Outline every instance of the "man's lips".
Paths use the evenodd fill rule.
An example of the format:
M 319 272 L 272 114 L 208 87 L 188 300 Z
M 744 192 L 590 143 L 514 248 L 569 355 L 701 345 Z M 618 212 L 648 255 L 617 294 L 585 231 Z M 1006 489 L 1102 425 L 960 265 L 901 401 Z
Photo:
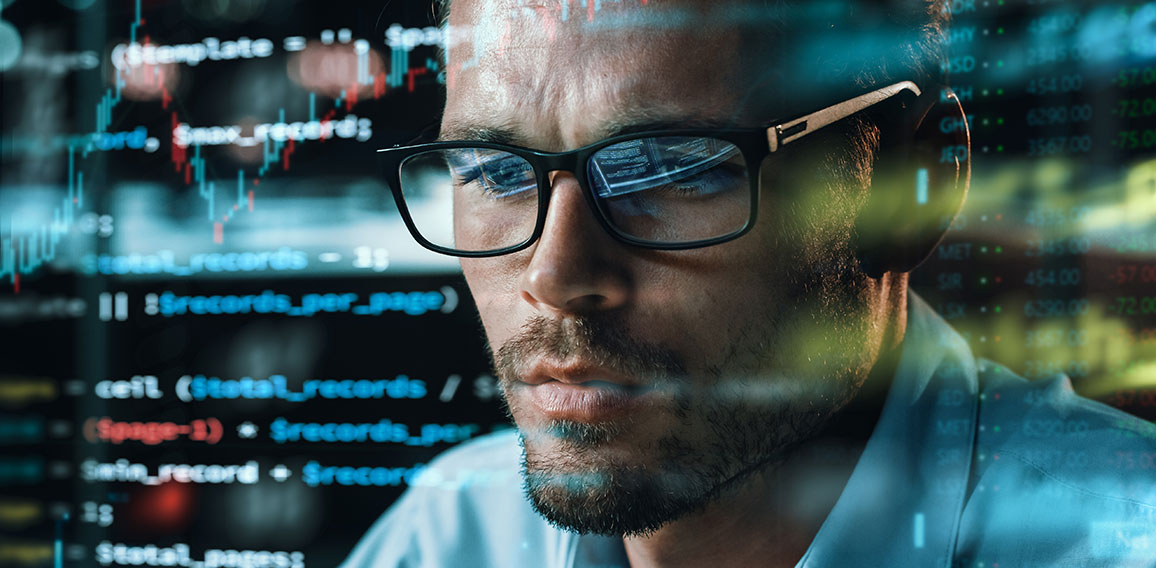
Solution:
M 598 422 L 614 418 L 652 403 L 657 394 L 654 385 L 643 384 L 640 380 L 605 368 L 579 363 L 561 364 L 539 361 L 521 379 L 519 389 L 524 391 L 535 408 L 548 418 L 586 422 Z
M 589 364 L 579 361 L 560 363 L 542 360 L 537 362 L 531 366 L 528 372 L 523 375 L 521 382 L 531 385 L 539 385 L 551 382 L 556 382 L 568 385 L 580 385 L 597 386 L 591 383 L 605 383 L 608 387 L 639 388 L 646 384 L 638 377 L 631 377 L 608 368 Z

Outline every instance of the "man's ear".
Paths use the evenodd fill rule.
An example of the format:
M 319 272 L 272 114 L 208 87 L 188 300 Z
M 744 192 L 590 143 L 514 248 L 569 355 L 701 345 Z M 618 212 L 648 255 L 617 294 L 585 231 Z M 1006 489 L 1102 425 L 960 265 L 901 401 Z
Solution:
M 892 123 L 880 124 L 880 148 L 874 165 L 869 200 L 856 219 L 855 249 L 863 272 L 876 279 L 887 272 L 910 272 L 932 254 L 961 208 L 970 183 L 970 124 L 958 98 L 950 89 L 929 89 L 906 109 L 907 120 L 899 119 Z

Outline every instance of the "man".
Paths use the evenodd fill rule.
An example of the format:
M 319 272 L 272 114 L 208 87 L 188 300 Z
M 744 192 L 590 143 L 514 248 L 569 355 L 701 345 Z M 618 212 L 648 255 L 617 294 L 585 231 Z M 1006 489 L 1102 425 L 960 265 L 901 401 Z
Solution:
M 407 224 L 422 245 L 458 257 L 477 305 L 516 432 L 494 434 L 441 456 L 364 538 L 346 566 L 1147 566 L 1156 561 L 1156 473 L 1115 468 L 1117 454 L 1152 455 L 1156 437 L 1141 421 L 1075 396 L 1064 378 L 1028 384 L 998 365 L 973 359 L 964 341 L 907 288 L 907 273 L 931 252 L 966 192 L 967 162 L 939 164 L 942 147 L 967 145 L 966 132 L 945 136 L 934 126 L 943 117 L 962 117 L 958 101 L 942 92 L 937 45 L 946 9 L 936 2 L 853 3 L 658 1 L 596 3 L 456 0 L 449 16 L 447 101 L 438 143 L 383 151 L 388 176 Z

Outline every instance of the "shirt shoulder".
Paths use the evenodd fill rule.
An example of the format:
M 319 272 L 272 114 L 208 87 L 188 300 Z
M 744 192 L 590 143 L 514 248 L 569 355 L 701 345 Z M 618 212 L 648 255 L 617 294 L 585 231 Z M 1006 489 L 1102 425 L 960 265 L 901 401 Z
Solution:
M 445 452 L 429 463 L 402 496 L 365 534 L 342 566 L 346 568 L 369 568 L 465 566 L 556 566 L 565 546 L 561 534 L 533 511 L 522 491 L 520 469 L 521 449 L 515 430 L 508 430 L 475 439 Z
M 975 449 L 961 534 L 962 549 L 974 552 L 973 560 L 1007 565 L 1104 566 L 1156 562 L 1156 548 L 1148 545 L 1156 523 L 1156 425 L 1075 393 L 1066 375 L 1028 382 L 1001 365 L 982 360 L 978 362 L 980 396 Z
M 1156 507 L 1156 462 L 1156 425 L 1104 404 L 1080 396 L 1074 391 L 1070 380 L 1064 375 L 1029 382 L 996 363 L 980 360 L 980 401 L 978 447 L 988 449 L 992 459 L 977 463 L 977 470 L 982 471 L 1006 458 L 1046 473 L 1056 481 L 1085 491 Z

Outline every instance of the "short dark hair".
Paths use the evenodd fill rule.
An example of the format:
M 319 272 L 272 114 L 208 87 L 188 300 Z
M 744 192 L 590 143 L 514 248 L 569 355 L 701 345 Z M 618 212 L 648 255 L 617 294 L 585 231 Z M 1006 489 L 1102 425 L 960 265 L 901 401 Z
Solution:
M 920 31 L 910 48 L 909 60 L 905 64 L 910 68 L 917 70 L 917 78 L 923 81 L 926 87 L 947 86 L 947 61 L 946 38 L 949 30 L 951 15 L 948 0 L 876 0 L 877 3 L 894 15 L 898 27 L 902 29 L 915 29 Z
M 797 28 L 808 41 L 794 43 L 808 47 L 805 54 L 792 53 L 795 63 L 832 72 L 840 79 L 851 79 L 860 87 L 879 86 L 903 80 L 913 80 L 923 88 L 932 89 L 947 85 L 945 36 L 951 19 L 946 0 L 850 0 L 816 5 L 802 0 L 778 0 L 789 11 L 783 21 L 792 22 L 807 20 L 807 25 Z

